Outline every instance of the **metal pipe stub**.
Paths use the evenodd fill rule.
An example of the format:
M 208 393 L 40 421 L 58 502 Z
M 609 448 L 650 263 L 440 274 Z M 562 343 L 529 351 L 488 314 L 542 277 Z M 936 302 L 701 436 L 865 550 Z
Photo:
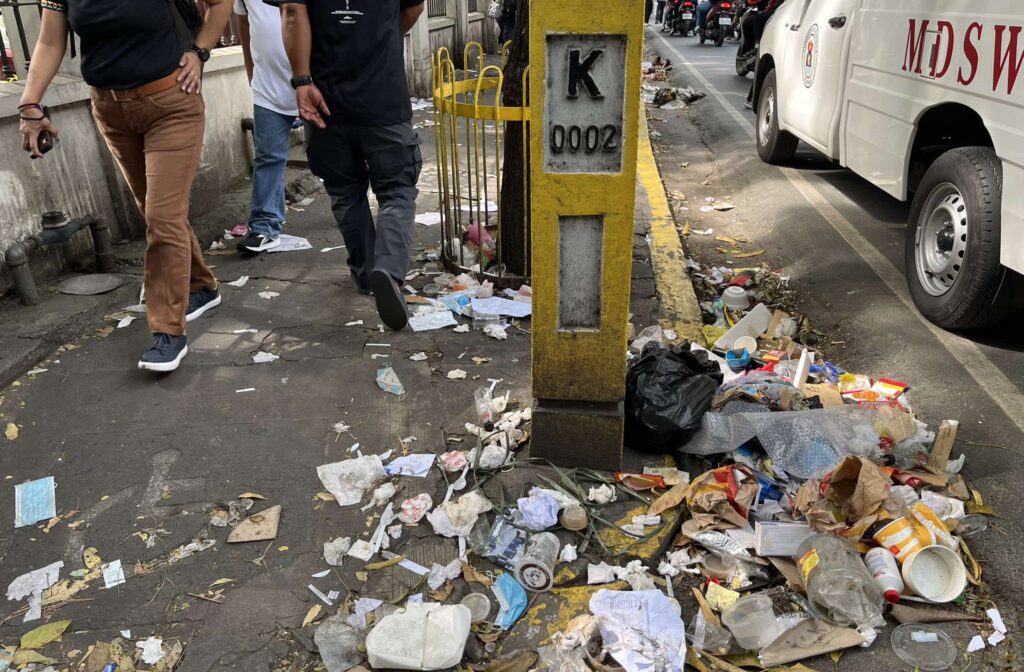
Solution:
M 76 233 L 84 228 L 89 228 L 92 237 L 98 272 L 112 272 L 115 266 L 112 237 L 108 226 L 92 214 L 76 219 L 68 220 L 62 211 L 50 211 L 42 214 L 40 222 L 42 231 L 12 245 L 4 252 L 4 260 L 10 269 L 15 288 L 23 305 L 37 305 L 40 301 L 38 290 L 29 264 L 29 254 L 40 248 L 57 243 L 66 242 Z

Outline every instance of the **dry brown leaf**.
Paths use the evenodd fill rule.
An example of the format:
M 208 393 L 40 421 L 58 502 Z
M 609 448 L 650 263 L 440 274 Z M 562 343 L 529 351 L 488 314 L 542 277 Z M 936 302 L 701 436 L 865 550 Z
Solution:
M 467 562 L 462 560 L 462 571 L 463 579 L 469 582 L 476 582 L 488 587 L 492 585 L 491 579 Z
M 19 429 L 17 425 L 13 422 L 9 422 L 6 426 L 5 432 L 5 436 L 8 441 L 14 441 L 18 438 L 19 434 Z
M 312 624 L 319 616 L 321 612 L 322 608 L 320 604 L 316 604 L 310 608 L 305 617 L 302 623 L 302 627 L 304 628 Z

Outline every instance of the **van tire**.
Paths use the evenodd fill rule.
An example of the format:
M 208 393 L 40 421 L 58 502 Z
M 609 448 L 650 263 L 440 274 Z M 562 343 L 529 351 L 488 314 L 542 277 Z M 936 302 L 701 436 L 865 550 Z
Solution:
M 757 120 L 755 131 L 758 154 L 763 161 L 770 164 L 777 165 L 791 161 L 795 154 L 799 141 L 797 137 L 779 128 L 778 113 L 779 109 L 775 69 L 768 72 L 761 86 L 757 110 Z
M 933 323 L 947 329 L 976 329 L 1000 323 L 1012 308 L 1012 293 L 1019 280 L 1000 264 L 1000 241 L 1002 182 L 1002 165 L 994 150 L 986 147 L 962 147 L 945 152 L 929 167 L 916 192 L 910 213 L 905 250 L 906 274 L 911 297 L 922 314 Z M 953 188 L 962 195 L 964 209 L 956 208 L 951 231 L 954 248 L 949 254 L 955 265 L 956 256 L 964 260 L 957 266 L 951 288 L 936 296 L 935 273 L 925 273 L 922 246 L 933 245 L 932 237 L 939 221 L 948 221 L 936 199 L 944 193 L 951 193 Z M 956 220 L 961 210 L 967 219 Z M 925 285 L 930 285 L 933 291 L 929 292 Z M 962 242 L 964 249 L 956 249 Z

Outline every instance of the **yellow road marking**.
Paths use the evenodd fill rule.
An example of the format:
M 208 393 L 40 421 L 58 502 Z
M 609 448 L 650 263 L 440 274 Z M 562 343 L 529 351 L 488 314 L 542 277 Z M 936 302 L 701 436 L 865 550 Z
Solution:
M 702 320 L 699 305 L 686 266 L 686 259 L 651 144 L 644 105 L 641 102 L 639 117 L 638 180 L 646 193 L 650 209 L 650 245 L 655 281 L 660 301 L 661 327 L 675 331 L 679 338 L 703 344 Z

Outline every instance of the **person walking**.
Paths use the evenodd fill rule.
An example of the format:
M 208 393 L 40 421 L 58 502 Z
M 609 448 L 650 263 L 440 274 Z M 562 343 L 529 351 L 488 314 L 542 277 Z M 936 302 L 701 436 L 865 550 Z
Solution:
M 284 184 L 292 127 L 298 115 L 296 96 L 290 84 L 291 70 L 283 43 L 280 10 L 259 0 L 234 0 L 234 9 L 239 18 L 239 32 L 247 74 L 251 85 L 254 105 L 253 117 L 254 123 L 253 136 L 255 151 L 253 166 L 251 207 L 247 233 L 235 246 L 243 254 L 257 254 L 278 247 L 285 218 L 285 195 Z
M 649 25 L 651 16 L 653 12 L 654 4 L 654 0 L 646 0 L 645 4 L 645 8 L 644 23 Z
M 206 18 L 181 13 L 176 2 L 165 0 L 133 0 L 124 3 L 105 0 L 41 0 L 41 30 L 32 58 L 32 65 L 19 105 L 23 149 L 40 159 L 39 139 L 44 131 L 56 136 L 59 131 L 43 112 L 42 100 L 64 57 L 70 28 L 80 39 L 82 76 L 91 89 L 92 113 L 98 127 L 121 170 L 147 223 L 144 281 L 149 326 L 154 338 L 138 363 L 138 368 L 160 372 L 174 371 L 187 353 L 186 323 L 221 303 L 217 281 L 207 265 L 188 219 L 189 196 L 203 146 L 205 107 L 202 95 L 202 68 L 229 21 L 232 6 L 225 0 L 207 0 Z
M 382 322 L 394 331 L 404 328 L 409 320 L 401 285 L 408 271 L 419 175 L 423 163 L 417 134 L 412 125 L 412 113 L 403 54 L 403 38 L 422 14 L 424 0 L 266 0 L 282 7 L 284 42 L 291 66 L 300 116 L 308 123 L 307 155 L 311 171 L 322 179 L 332 202 L 332 211 L 346 243 L 350 272 L 357 292 L 373 295 Z M 367 188 L 372 187 L 379 206 L 375 227 L 367 197 Z
M 655 20 L 655 24 L 662 24 L 664 20 L 664 16 L 666 3 L 666 0 L 657 0 Z
M 500 31 L 499 36 L 499 45 L 503 45 L 514 38 L 517 13 L 517 4 L 519 0 L 503 0 L 501 12 L 501 16 L 499 20 Z

